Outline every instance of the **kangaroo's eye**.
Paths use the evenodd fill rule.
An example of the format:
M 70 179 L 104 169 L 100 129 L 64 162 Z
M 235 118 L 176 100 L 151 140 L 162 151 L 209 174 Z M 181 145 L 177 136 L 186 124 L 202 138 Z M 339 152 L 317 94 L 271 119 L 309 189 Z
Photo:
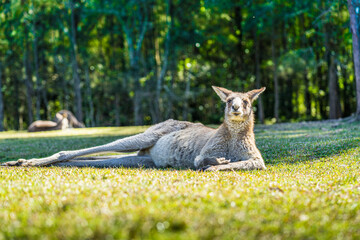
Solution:
M 248 101 L 246 100 L 244 100 L 243 103 L 246 108 L 248 104 Z
M 228 98 L 227 103 L 231 103 L 233 99 L 229 99 Z

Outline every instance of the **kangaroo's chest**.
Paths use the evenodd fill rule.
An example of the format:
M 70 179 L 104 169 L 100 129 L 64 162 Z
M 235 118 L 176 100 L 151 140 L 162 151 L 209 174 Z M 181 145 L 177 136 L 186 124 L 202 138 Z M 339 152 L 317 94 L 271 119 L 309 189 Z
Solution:
M 233 138 L 228 141 L 228 148 L 227 155 L 227 159 L 230 159 L 232 162 L 241 161 L 249 159 L 250 156 L 251 146 L 250 142 L 247 139 Z
M 207 141 L 213 134 L 214 130 L 206 128 L 200 124 L 194 124 L 192 126 L 182 130 L 168 134 L 160 138 L 156 143 L 150 150 L 150 155 L 154 162 L 156 166 L 161 167 L 167 167 L 194 168 L 194 160 L 200 153 Z

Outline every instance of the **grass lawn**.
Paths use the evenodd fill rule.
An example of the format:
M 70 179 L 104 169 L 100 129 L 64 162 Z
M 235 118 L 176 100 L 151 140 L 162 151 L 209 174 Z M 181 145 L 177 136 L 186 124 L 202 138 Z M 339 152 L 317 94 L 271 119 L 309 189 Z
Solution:
M 360 123 L 317 122 L 312 123 L 283 124 L 268 126 L 256 126 L 256 138 L 258 147 L 262 153 L 268 168 L 264 171 L 202 172 L 187 170 L 163 169 L 165 170 L 112 168 L 108 169 L 47 167 L 41 168 L 0 168 L 0 239 L 20 238 L 31 239 L 217 239 L 360 239 Z M 0 162 L 22 158 L 43 157 L 61 150 L 82 148 L 105 143 L 126 136 L 143 131 L 147 127 L 122 127 L 120 128 L 94 128 L 42 133 L 10 132 L 0 133 Z

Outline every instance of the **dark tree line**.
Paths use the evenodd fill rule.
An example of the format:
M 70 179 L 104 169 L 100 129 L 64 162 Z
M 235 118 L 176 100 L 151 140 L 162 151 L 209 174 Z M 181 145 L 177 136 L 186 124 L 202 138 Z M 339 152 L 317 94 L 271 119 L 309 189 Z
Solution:
M 199 1 L 183 0 L 128 0 L 112 1 L 56 0 L 52 1 L 28 0 L 0 0 L 0 129 L 24 129 L 33 121 L 39 119 L 50 119 L 60 109 L 72 110 L 80 121 L 84 121 L 87 126 L 145 124 L 152 124 L 169 118 L 216 123 L 222 119 L 221 104 L 211 89 L 211 84 L 241 91 L 266 86 L 267 90 L 259 100 L 256 108 L 259 122 L 276 122 L 298 120 L 310 120 L 347 117 L 354 113 L 360 115 L 359 0 L 305 0 L 287 1 L 283 0 L 261 1 L 203 0 Z

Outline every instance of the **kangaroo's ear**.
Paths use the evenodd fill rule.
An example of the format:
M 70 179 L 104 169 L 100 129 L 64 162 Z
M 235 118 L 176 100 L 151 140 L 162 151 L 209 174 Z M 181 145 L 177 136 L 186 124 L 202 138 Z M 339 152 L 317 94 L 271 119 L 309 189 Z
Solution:
M 56 117 L 58 120 L 62 120 L 64 118 L 62 114 L 58 113 L 56 113 Z
M 221 87 L 212 86 L 212 87 L 217 94 L 221 99 L 222 101 L 226 102 L 226 99 L 229 94 L 233 92 L 229 90 Z
M 267 88 L 263 87 L 259 89 L 255 89 L 251 91 L 247 92 L 248 97 L 249 97 L 252 102 L 256 100 L 261 93 L 265 91 L 265 89 Z

